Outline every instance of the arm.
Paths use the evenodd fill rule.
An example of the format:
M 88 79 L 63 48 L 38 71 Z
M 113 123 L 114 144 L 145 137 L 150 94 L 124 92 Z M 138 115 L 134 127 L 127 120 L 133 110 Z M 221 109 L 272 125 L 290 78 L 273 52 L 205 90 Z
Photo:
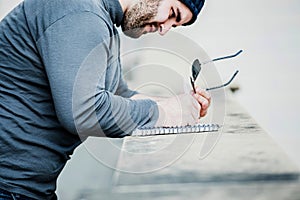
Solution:
M 37 43 L 38 48 L 44 64 L 52 95 L 54 104 L 58 119 L 62 126 L 72 133 L 86 136 L 91 135 L 117 137 L 121 137 L 127 135 L 138 126 L 153 126 L 158 118 L 158 111 L 156 103 L 148 99 L 140 100 L 133 100 L 116 95 L 116 91 L 110 83 L 107 76 L 108 70 L 112 69 L 110 66 L 116 63 L 111 55 L 110 36 L 106 23 L 99 17 L 89 12 L 84 12 L 65 16 L 51 25 Z
M 118 95 L 126 98 L 130 98 L 135 95 L 139 93 L 136 91 L 131 90 L 129 89 L 127 84 L 122 75 L 122 73 L 120 73 L 120 80 L 117 91 L 116 90 L 116 95 Z

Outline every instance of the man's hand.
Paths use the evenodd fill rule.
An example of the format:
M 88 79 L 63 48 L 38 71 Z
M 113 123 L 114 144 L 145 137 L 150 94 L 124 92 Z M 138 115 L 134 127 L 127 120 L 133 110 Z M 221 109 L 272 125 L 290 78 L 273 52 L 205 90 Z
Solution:
M 204 117 L 206 115 L 211 102 L 211 98 L 210 94 L 206 91 L 197 87 L 196 88 L 196 94 L 192 91 L 188 94 L 183 94 L 168 98 L 164 97 L 153 97 L 141 94 L 134 95 L 131 99 L 151 99 L 157 102 L 158 107 L 159 111 L 159 117 L 157 121 L 156 126 L 176 126 L 187 125 L 187 124 L 191 125 L 195 124 L 199 122 L 200 117 Z
M 190 124 L 191 125 L 196 123 L 199 117 L 199 112 L 201 108 L 200 105 L 196 99 L 190 94 L 182 94 L 157 102 L 159 110 L 159 117 L 156 126 L 177 126 Z
M 198 102 L 201 106 L 201 108 L 199 118 L 202 117 L 204 117 L 206 115 L 211 102 L 211 97 L 209 93 L 205 90 L 202 89 L 198 87 L 196 87 L 196 93 L 192 92 L 192 94 L 194 97 Z
M 199 122 L 200 117 L 204 117 L 207 113 L 209 106 L 210 106 L 211 98 L 208 92 L 199 88 L 196 88 L 196 94 L 192 92 L 192 90 L 190 94 L 183 94 L 179 95 L 169 98 L 157 102 L 159 110 L 159 118 L 155 126 L 178 126 L 185 125 L 190 124 L 188 125 L 193 125 Z

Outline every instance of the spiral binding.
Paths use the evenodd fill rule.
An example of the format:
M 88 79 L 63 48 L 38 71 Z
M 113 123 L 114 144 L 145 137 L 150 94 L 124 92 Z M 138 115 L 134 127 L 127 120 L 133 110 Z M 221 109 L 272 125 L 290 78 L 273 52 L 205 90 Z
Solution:
M 145 128 L 141 128 L 137 129 L 132 132 L 132 136 L 146 136 L 159 135 L 178 134 L 192 133 L 209 132 L 218 131 L 218 130 L 220 127 L 220 125 L 216 124 L 197 124 L 195 125 L 180 126 L 170 127 L 163 127 Z

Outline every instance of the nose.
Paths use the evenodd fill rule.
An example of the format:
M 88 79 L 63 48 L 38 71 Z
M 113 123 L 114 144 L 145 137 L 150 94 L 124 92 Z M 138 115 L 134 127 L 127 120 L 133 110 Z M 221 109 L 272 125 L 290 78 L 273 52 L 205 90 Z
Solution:
M 158 31 L 161 36 L 162 34 L 162 36 L 166 34 L 172 27 L 176 27 L 177 25 L 177 23 L 173 20 L 169 20 L 165 22 L 160 24 L 159 27 Z

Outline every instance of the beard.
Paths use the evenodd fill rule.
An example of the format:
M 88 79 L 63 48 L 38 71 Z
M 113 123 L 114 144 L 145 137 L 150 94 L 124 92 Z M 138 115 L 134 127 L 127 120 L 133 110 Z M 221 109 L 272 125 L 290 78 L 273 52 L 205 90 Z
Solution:
M 156 16 L 159 4 L 161 0 L 138 0 L 138 2 L 137 2 L 126 10 L 123 17 L 123 20 L 121 24 L 122 30 L 124 33 L 126 35 L 133 38 L 137 38 L 144 34 L 144 28 L 149 22 L 152 18 Z

